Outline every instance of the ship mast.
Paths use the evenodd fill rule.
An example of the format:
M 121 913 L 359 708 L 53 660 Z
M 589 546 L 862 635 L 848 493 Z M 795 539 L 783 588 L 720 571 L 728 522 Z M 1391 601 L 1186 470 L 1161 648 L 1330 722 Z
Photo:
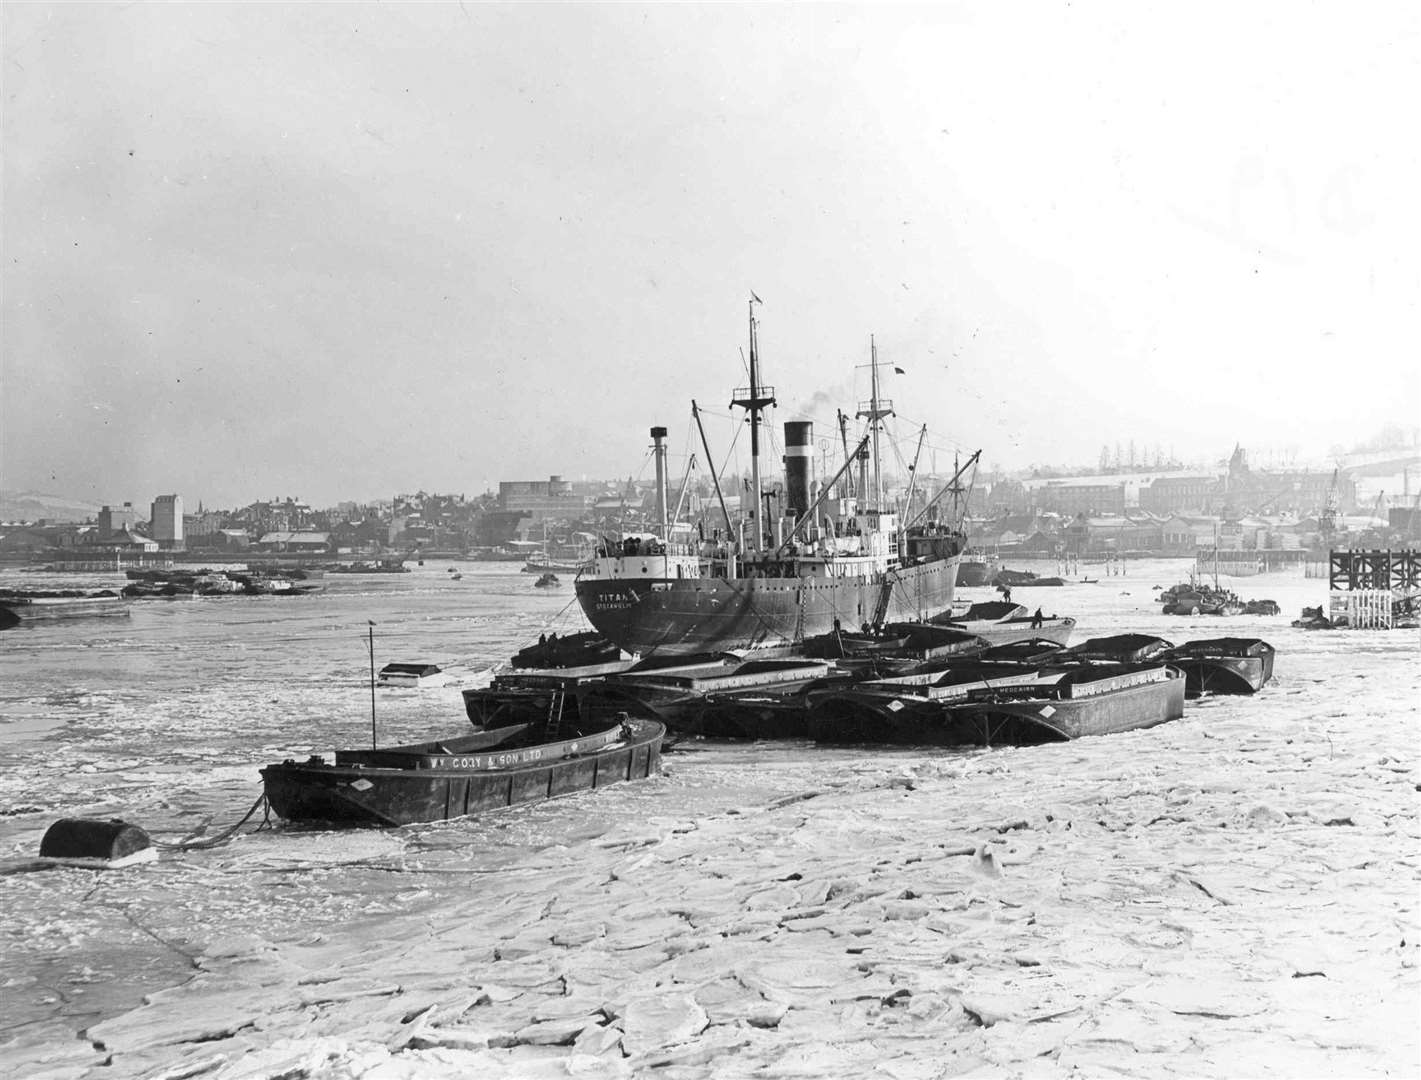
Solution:
M 749 388 L 736 388 L 731 405 L 746 408 L 751 429 L 751 455 L 753 508 L 751 517 L 752 527 L 749 550 L 757 552 L 762 550 L 764 541 L 763 513 L 759 456 L 759 435 L 760 413 L 766 406 L 775 405 L 774 388 L 759 383 L 757 324 L 753 306 L 761 301 L 752 291 L 749 303 Z
M 862 404 L 857 414 L 860 419 L 867 418 L 871 426 L 874 498 L 874 510 L 881 513 L 883 506 L 883 496 L 880 454 L 880 442 L 881 418 L 893 415 L 892 401 L 881 401 L 879 394 L 878 368 L 875 338 L 871 335 L 871 397 L 865 408 Z
M 880 442 L 878 416 L 878 370 L 875 338 L 871 334 L 871 394 L 873 434 L 873 462 L 875 509 L 881 512 L 883 507 L 883 496 L 881 472 Z

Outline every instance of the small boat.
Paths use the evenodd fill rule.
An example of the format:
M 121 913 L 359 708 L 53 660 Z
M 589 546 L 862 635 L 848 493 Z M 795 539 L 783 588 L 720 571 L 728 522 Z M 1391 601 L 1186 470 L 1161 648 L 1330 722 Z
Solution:
M 76 590 L 2 590 L 0 594 L 0 611 L 8 612 L 14 619 L 3 619 L 4 624 L 17 625 L 21 623 L 107 616 L 126 616 L 130 614 L 128 600 L 113 591 L 107 590 L 87 593 Z
M 435 664 L 424 662 L 393 662 L 385 665 L 378 674 L 378 684 L 382 686 L 410 688 L 424 688 L 446 685 L 450 677 Z
M 1081 662 L 1056 665 L 996 665 L 994 669 L 952 669 L 936 681 L 917 688 L 900 679 L 856 688 L 855 694 L 824 699 L 811 711 L 811 731 L 818 742 L 873 742 L 950 746 L 1028 745 L 1120 732 L 1152 726 L 1183 716 L 1185 676 L 1169 664 L 1124 664 L 1104 662 Z
M 1323 606 L 1319 605 L 1315 607 L 1302 607 L 1300 618 L 1292 621 L 1290 625 L 1295 628 L 1308 629 L 1332 629 L 1334 625 L 1330 618 L 1325 614 Z
M 968 703 L 955 710 L 954 723 L 961 742 L 973 745 L 1025 745 L 1124 732 L 1152 726 L 1180 718 L 1184 714 L 1185 676 L 1171 664 L 1090 663 L 1066 668 L 1058 676 L 1035 686 L 998 687 L 972 694 Z
M 1028 586 L 1036 583 L 1038 577 L 1033 571 L 1017 571 L 1001 567 L 990 579 L 990 584 L 994 586 L 1004 586 L 1009 587 Z
M 731 656 L 695 663 L 649 669 L 639 666 L 609 677 L 590 694 L 593 712 L 621 711 L 657 719 L 673 731 L 705 735 L 703 712 L 706 696 L 746 691 L 786 693 L 828 676 L 831 665 L 825 660 L 795 659 L 767 659 L 743 660 Z
M 988 585 L 997 568 L 997 556 L 990 556 L 969 548 L 962 554 L 958 569 L 956 583 L 957 587 L 976 587 Z
M 1244 613 L 1244 603 L 1231 591 L 1196 583 L 1176 585 L 1161 591 L 1158 598 L 1164 614 L 1185 615 L 1235 615 Z
M 1058 641 L 1048 638 L 1030 638 L 992 646 L 982 651 L 978 659 L 985 661 L 1005 661 L 1028 664 L 1042 664 L 1060 658 L 1066 647 Z
M 1206 692 L 1216 694 L 1251 694 L 1257 692 L 1272 677 L 1275 648 L 1261 639 L 1225 637 L 1188 641 L 1166 653 L 1165 658 L 1169 663 L 1183 671 L 1186 678 L 1186 696 L 1193 698 Z
M 560 584 L 558 577 L 555 573 L 548 572 L 542 574 L 535 583 L 535 587 L 552 587 Z
M 908 674 L 934 663 L 977 653 L 988 646 L 989 642 L 957 627 L 925 622 L 921 623 L 890 623 L 871 633 L 829 633 L 804 642 L 805 655 L 837 660 L 842 666 L 863 672 L 872 671 L 877 674 Z
M 380 749 L 336 751 L 334 764 L 317 755 L 302 763 L 290 759 L 261 769 L 266 799 L 274 812 L 288 821 L 323 822 L 341 826 L 395 826 L 452 819 L 657 775 L 665 727 L 655 721 L 627 718 L 597 730 L 550 732 L 543 724 L 515 725 L 442 740 Z
M 1088 639 L 1066 650 L 1065 655 L 1076 660 L 1102 661 L 1120 663 L 1139 663 L 1161 659 L 1175 647 L 1170 641 L 1150 635 L 1130 633 Z
M 143 581 L 133 581 L 123 587 L 122 596 L 127 599 L 191 599 L 197 595 L 195 584 L 190 581 Z
M 279 577 L 294 581 L 321 580 L 325 575 L 325 568 L 308 564 L 270 563 L 249 563 L 245 569 L 250 573 L 271 577 Z
M 935 624 L 949 627 L 982 639 L 992 645 L 1001 645 L 1023 640 L 1050 639 L 1063 646 L 1068 644 L 1077 622 L 1073 617 L 1053 615 L 1037 617 L 1029 612 L 1025 606 L 1009 601 L 991 601 L 972 605 L 963 612 L 954 612 L 938 616 L 931 620 Z
M 588 692 L 608 677 L 626 670 L 634 663 L 629 659 L 574 667 L 542 670 L 522 669 L 496 675 L 487 687 L 465 689 L 462 693 L 466 714 L 473 725 L 482 728 L 494 728 L 516 723 L 558 722 L 569 712 L 581 721 L 589 716 Z
M 964 661 L 944 670 L 865 681 L 849 688 L 836 688 L 810 694 L 807 734 L 818 742 L 847 743 L 943 744 L 953 729 L 945 724 L 948 707 L 966 702 L 973 690 L 1020 683 L 1035 683 L 1043 677 L 1038 665 Z
M 797 680 L 747 688 L 708 692 L 682 719 L 680 728 L 684 733 L 722 739 L 799 739 L 809 737 L 809 704 L 818 696 L 849 688 L 859 681 L 859 675 L 832 665 L 823 676 L 806 681 Z
M 624 655 L 618 647 L 596 631 L 584 631 L 560 637 L 556 634 L 542 636 L 539 641 L 520 649 L 511 659 L 511 665 L 517 669 L 540 669 L 584 666 L 616 661 Z
M 525 573 L 555 576 L 560 573 L 574 576 L 586 568 L 586 562 L 561 561 L 546 559 L 534 558 L 527 561 L 523 569 Z
M 524 573 L 575 576 L 587 567 L 592 557 L 591 544 L 578 542 L 566 542 L 550 546 L 550 540 L 545 522 L 541 550 L 529 555 L 523 568 Z
M 461 580 L 463 575 L 457 572 L 452 574 L 449 580 L 456 581 Z

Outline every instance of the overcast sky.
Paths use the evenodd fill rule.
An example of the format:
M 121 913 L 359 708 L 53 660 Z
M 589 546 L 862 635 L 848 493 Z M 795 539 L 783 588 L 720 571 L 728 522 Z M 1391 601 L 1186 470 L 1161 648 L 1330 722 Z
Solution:
M 472 494 L 504 479 L 642 474 L 650 425 L 667 425 L 676 455 L 690 447 L 690 399 L 700 402 L 717 458 L 737 432 L 726 403 L 743 378 L 747 296 L 758 293 L 762 361 L 780 402 L 773 422 L 809 417 L 829 436 L 834 406 L 868 396 L 863 365 L 875 334 L 898 412 L 932 428 L 940 468 L 954 447 L 982 448 L 988 465 L 1096 461 L 1105 442 L 1211 460 L 1245 446 L 1307 456 L 1417 418 L 1421 331 L 1421 171 L 1414 117 L 1421 94 L 1421 17 L 1415 4 L 1134 4 L 938 5 L 8 4 L 3 5 L 3 401 L 0 485 L 113 503 L 177 491 L 191 508 L 290 494 L 320 505 L 423 488 Z

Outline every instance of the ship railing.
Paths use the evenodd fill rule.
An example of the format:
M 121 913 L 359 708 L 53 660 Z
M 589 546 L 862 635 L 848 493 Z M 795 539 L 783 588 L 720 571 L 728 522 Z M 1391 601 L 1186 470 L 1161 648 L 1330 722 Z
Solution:
M 750 387 L 737 387 L 732 392 L 732 404 L 744 407 L 752 406 L 759 408 L 773 403 L 775 398 L 775 387 L 761 385 L 756 388 L 758 392 L 758 397 L 754 396 Z
M 672 542 L 668 544 L 658 540 L 641 540 L 629 547 L 625 546 L 625 542 L 599 546 L 596 550 L 596 557 L 606 559 L 641 558 L 670 556 L 685 557 L 699 557 L 700 553 L 696 544 Z

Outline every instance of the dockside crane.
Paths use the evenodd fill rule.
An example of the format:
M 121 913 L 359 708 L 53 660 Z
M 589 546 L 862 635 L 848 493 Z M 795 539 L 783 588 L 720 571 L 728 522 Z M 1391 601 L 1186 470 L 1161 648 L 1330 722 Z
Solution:
M 1319 532 L 1325 546 L 1330 547 L 1336 531 L 1336 523 L 1338 508 L 1337 488 L 1340 471 L 1340 466 L 1334 469 L 1324 505 L 1319 514 Z

